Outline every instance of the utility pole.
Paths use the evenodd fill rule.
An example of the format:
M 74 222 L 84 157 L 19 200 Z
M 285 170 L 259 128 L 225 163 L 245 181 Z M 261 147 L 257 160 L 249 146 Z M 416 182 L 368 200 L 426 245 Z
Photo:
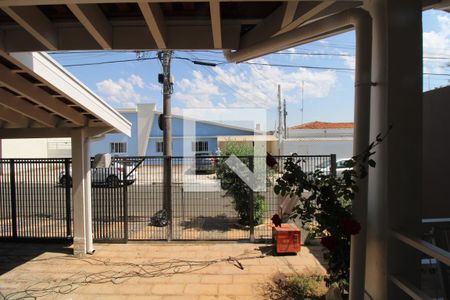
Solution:
M 282 153 L 281 149 L 282 139 L 282 116 L 281 91 L 281 86 L 282 85 L 278 84 L 278 139 L 279 151 L 279 155 L 283 154 Z
M 171 187 L 172 181 L 172 126 L 171 103 L 171 95 L 173 91 L 173 84 L 170 72 L 170 65 L 173 51 L 159 51 L 158 56 L 163 68 L 163 73 L 159 74 L 158 81 L 163 84 L 163 112 L 162 116 L 163 138 L 163 153 L 164 157 L 163 166 L 163 208 L 167 213 L 168 223 L 167 238 L 170 242 L 172 238 L 172 197 L 171 193 L 172 191 Z
M 284 129 L 284 139 L 288 138 L 287 137 L 287 124 L 286 126 L 287 120 L 287 113 L 286 104 L 286 100 L 284 97 L 283 108 L 283 113 Z

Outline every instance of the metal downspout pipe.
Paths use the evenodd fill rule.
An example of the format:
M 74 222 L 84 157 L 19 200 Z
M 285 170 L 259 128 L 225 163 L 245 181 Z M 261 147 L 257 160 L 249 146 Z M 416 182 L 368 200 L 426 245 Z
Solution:
M 363 153 L 368 148 L 370 137 L 370 102 L 371 86 L 372 36 L 372 20 L 368 12 L 360 8 L 356 8 L 328 17 L 293 30 L 273 37 L 267 40 L 234 52 L 228 50 L 224 51 L 225 58 L 230 62 L 240 62 L 281 50 L 307 43 L 350 30 L 355 29 L 356 44 L 355 97 L 353 154 Z M 366 243 L 367 231 L 368 179 L 358 181 L 359 190 L 353 203 L 353 210 L 355 217 L 361 224 L 361 231 L 358 235 L 352 236 L 351 246 L 350 275 L 350 300 L 364 299 L 365 287 Z

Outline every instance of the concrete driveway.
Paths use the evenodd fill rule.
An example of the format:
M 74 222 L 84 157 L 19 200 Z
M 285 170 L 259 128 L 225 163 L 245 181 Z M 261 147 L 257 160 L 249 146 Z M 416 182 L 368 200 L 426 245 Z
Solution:
M 302 247 L 300 254 L 293 256 L 272 256 L 271 245 L 244 243 L 172 243 L 96 244 L 96 251 L 94 255 L 78 258 L 69 255 L 72 249 L 57 245 L 31 244 L 11 244 L 1 243 L 0 248 L 0 299 L 24 299 L 155 299 L 166 300 L 173 299 L 194 300 L 219 299 L 263 299 L 264 284 L 276 273 L 319 273 L 324 274 L 325 270 L 322 265 L 322 251 L 320 247 Z

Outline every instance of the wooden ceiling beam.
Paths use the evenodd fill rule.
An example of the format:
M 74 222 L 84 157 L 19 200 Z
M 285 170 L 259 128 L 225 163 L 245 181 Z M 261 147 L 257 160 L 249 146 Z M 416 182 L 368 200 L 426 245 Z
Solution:
M 95 4 L 83 4 L 79 5 L 75 4 L 66 4 L 71 11 L 77 18 L 84 27 L 89 33 L 103 49 L 107 50 L 111 50 L 113 47 L 113 31 L 111 25 L 99 7 Z
M 147 3 L 139 2 L 138 4 L 141 11 L 147 24 L 149 30 L 156 44 L 159 49 L 167 49 L 166 32 L 166 26 L 163 14 L 159 4 L 157 3 Z
M 210 0 L 209 4 L 210 6 L 211 25 L 213 38 L 213 44 L 215 49 L 221 49 L 222 47 L 222 40 L 221 19 L 220 4 L 219 0 Z
M 241 38 L 240 45 L 241 50 L 258 42 L 293 29 L 299 26 L 330 6 L 336 2 L 336 0 L 327 0 L 314 4 L 308 3 L 308 7 L 304 3 L 294 2 L 285 2 L 277 9 L 254 28 L 248 32 Z M 296 19 L 295 16 L 299 10 L 300 14 Z
M 79 126 L 84 126 L 86 123 L 86 118 L 70 107 L 59 101 L 57 101 L 49 94 L 40 88 L 35 86 L 30 82 L 21 76 L 13 72 L 3 65 L 0 65 L 0 83 L 19 94 L 20 94 L 32 100 L 38 104 L 70 121 Z
M 280 29 L 275 35 L 277 35 L 291 30 L 296 28 L 302 24 L 309 20 L 324 10 L 332 5 L 337 1 L 335 0 L 325 0 L 306 12 L 290 23 Z
M 299 5 L 299 1 L 298 0 L 296 1 L 288 1 L 286 4 L 286 6 L 283 19 L 281 25 L 282 28 L 293 22 L 295 15 L 296 12 Z
M 53 51 L 58 49 L 57 32 L 52 23 L 37 7 L 29 6 L 31 7 L 2 7 L 3 11 L 38 41 L 49 50 Z
M 13 124 L 18 127 L 23 128 L 27 128 L 31 125 L 31 120 L 22 114 L 0 105 L 0 119 L 9 123 Z
M 29 118 L 34 120 L 39 123 L 47 127 L 56 127 L 58 123 L 58 118 L 52 115 L 22 99 L 0 88 L 0 105 L 5 107 Z

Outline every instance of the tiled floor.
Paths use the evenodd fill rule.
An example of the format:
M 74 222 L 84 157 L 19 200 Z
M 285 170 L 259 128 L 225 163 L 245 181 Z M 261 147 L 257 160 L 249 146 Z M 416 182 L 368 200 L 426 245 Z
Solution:
M 320 247 L 304 247 L 297 256 L 273 256 L 271 252 L 272 248 L 267 245 L 244 243 L 180 243 L 96 244 L 96 254 L 82 258 L 76 258 L 70 255 L 71 249 L 56 245 L 30 244 L 11 244 L 1 243 L 0 248 L 0 298 L 13 299 L 31 298 L 54 299 L 185 299 L 262 299 L 262 287 L 276 272 L 291 273 L 325 273 L 321 264 L 322 252 Z

